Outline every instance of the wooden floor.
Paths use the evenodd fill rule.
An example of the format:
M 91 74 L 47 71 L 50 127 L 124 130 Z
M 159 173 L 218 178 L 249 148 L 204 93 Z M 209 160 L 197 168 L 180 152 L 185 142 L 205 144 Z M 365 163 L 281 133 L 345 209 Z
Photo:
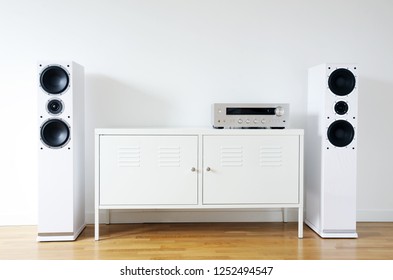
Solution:
M 94 225 L 88 225 L 76 242 L 36 242 L 36 226 L 0 227 L 0 259 L 22 259 L 26 260 L 39 259 L 59 259 L 63 260 L 76 259 L 87 259 L 91 260 L 100 259 L 137 259 L 141 260 L 158 259 L 169 259 L 173 260 L 184 259 L 222 260 L 233 259 L 239 260 L 264 259 L 278 260 L 293 259 L 332 259 L 339 260 L 346 259 L 353 260 L 357 259 L 376 260 L 386 259 L 393 260 L 393 223 L 358 223 L 359 239 L 322 239 L 305 225 L 304 239 L 297 239 L 297 223 L 183 223 L 179 224 L 116 224 L 100 226 L 101 241 L 94 241 Z

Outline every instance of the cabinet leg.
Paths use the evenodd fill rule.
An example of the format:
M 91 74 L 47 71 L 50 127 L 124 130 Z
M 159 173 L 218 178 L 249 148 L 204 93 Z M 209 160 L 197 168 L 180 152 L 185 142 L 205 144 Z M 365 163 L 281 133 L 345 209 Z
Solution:
M 303 238 L 303 207 L 299 207 L 298 210 L 298 236 L 299 238 Z
M 287 208 L 282 208 L 282 218 L 284 223 L 287 223 L 288 221 L 288 215 Z
M 110 224 L 111 214 L 110 210 L 108 210 L 110 209 L 106 210 L 106 218 L 105 221 L 106 219 L 106 224 L 109 225 Z
M 96 209 L 95 214 L 95 240 L 98 241 L 99 239 L 99 209 Z

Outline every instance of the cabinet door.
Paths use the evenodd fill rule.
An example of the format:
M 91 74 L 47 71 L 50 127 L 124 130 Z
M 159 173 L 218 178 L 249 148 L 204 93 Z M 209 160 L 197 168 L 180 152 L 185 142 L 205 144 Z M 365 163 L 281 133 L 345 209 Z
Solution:
M 100 136 L 100 195 L 100 205 L 138 205 L 197 204 L 197 172 L 192 168 L 197 168 L 197 158 L 198 136 Z
M 203 141 L 203 204 L 247 204 L 270 203 L 299 203 L 299 138 L 295 136 L 204 136 Z

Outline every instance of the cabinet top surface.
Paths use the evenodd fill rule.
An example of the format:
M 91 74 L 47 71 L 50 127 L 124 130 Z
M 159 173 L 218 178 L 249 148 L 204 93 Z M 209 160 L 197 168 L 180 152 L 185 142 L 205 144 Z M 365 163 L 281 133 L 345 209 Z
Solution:
M 133 135 L 137 134 L 144 135 L 148 134 L 167 135 L 232 135 L 298 135 L 296 136 L 304 135 L 304 129 L 223 129 L 205 128 L 183 127 L 179 128 L 163 127 L 157 128 L 95 128 L 95 135 Z

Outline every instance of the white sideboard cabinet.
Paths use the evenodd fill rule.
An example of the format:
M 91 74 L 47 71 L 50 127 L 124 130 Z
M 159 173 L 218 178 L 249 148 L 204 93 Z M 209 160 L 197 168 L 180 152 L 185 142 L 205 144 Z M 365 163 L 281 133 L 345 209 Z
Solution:
M 298 208 L 298 237 L 303 238 L 303 129 L 262 129 L 254 130 L 234 129 L 220 130 L 216 129 L 176 128 L 140 129 L 95 129 L 95 239 L 99 241 L 99 213 L 101 209 L 222 209 L 289 208 Z

